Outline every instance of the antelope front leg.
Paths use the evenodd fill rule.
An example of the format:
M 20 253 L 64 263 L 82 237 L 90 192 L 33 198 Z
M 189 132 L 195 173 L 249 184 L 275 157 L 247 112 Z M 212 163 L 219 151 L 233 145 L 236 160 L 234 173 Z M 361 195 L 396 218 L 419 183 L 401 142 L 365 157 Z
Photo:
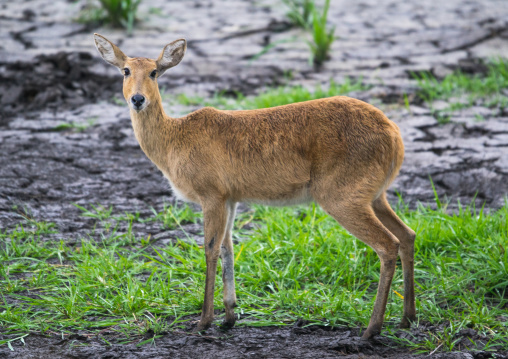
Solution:
M 234 223 L 234 219 L 236 212 L 236 203 L 229 203 L 229 212 L 227 226 L 225 235 L 221 250 L 222 272 L 222 276 L 224 288 L 224 302 L 226 313 L 223 323 L 223 327 L 230 328 L 234 326 L 236 319 L 234 308 L 236 305 L 236 297 L 234 271 L 234 252 L 232 238 L 232 230 Z
M 207 200 L 202 202 L 204 218 L 204 225 L 205 239 L 204 243 L 207 268 L 206 275 L 205 294 L 201 317 L 197 327 L 197 331 L 201 331 L 210 327 L 214 317 L 214 288 L 216 276 L 218 258 L 219 258 L 221 247 L 224 238 L 228 216 L 228 210 L 226 206 L 226 201 L 220 200 Z

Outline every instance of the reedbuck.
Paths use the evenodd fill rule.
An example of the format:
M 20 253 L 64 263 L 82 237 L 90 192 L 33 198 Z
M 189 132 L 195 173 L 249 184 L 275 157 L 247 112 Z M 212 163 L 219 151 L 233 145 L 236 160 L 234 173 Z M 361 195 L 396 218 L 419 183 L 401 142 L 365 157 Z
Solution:
M 364 102 L 351 98 L 340 96 L 257 110 L 224 111 L 206 107 L 179 118 L 168 117 L 163 110 L 157 79 L 182 60 L 186 49 L 186 40 L 179 39 L 165 46 L 157 60 L 127 57 L 119 48 L 101 35 L 95 34 L 95 44 L 103 59 L 120 70 L 124 76 L 123 93 L 129 107 L 134 133 L 143 151 L 169 181 L 174 192 L 179 198 L 201 204 L 203 210 L 206 265 L 205 297 L 200 321 L 196 329 L 200 331 L 209 328 L 214 318 L 213 298 L 218 258 L 222 259 L 222 277 L 224 285 L 225 327 L 232 327 L 235 322 L 234 308 L 236 304 L 232 231 L 237 202 L 244 201 L 275 205 L 286 205 L 314 201 L 347 230 L 375 250 L 381 262 L 380 279 L 372 316 L 362 338 L 367 339 L 380 332 L 384 319 L 385 310 L 398 254 L 401 258 L 404 278 L 404 306 L 401 327 L 408 327 L 415 318 L 414 274 L 414 247 L 415 233 L 398 218 L 387 201 L 385 191 L 396 176 L 403 161 L 404 147 L 398 127 L 379 110 Z

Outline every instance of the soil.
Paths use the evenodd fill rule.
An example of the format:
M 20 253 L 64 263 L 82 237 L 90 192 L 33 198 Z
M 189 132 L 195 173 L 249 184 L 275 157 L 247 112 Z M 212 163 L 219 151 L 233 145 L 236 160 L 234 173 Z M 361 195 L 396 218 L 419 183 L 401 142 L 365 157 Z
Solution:
M 313 87 L 333 79 L 339 83 L 346 77 L 361 78 L 371 89 L 350 95 L 378 105 L 401 128 L 406 148 L 406 159 L 400 174 L 388 194 L 393 203 L 398 192 L 412 208 L 419 202 L 433 202 L 434 195 L 428 177 L 433 179 L 438 194 L 463 203 L 475 202 L 493 209 L 503 206 L 508 187 L 508 113 L 480 102 L 471 107 L 454 112 L 449 123 L 440 125 L 427 105 L 418 99 L 411 72 L 430 71 L 440 78 L 458 68 L 469 73 L 485 73 L 485 59 L 495 56 L 508 57 L 508 3 L 504 1 L 426 1 L 407 0 L 381 4 L 374 0 L 355 3 L 334 0 L 330 10 L 330 22 L 336 25 L 337 40 L 333 43 L 331 60 L 318 70 L 309 65 L 305 34 L 287 23 L 284 5 L 267 1 L 250 2 L 245 0 L 170 2 L 143 1 L 140 10 L 140 21 L 131 38 L 121 30 L 80 24 L 74 21 L 85 1 L 57 2 L 50 0 L 0 3 L 0 196 L 0 230 L 10 229 L 30 217 L 55 223 L 63 237 L 72 242 L 89 232 L 95 221 L 83 216 L 73 204 L 113 206 L 116 212 L 140 212 L 141 216 L 150 216 L 152 207 L 161 212 L 164 202 L 174 201 L 172 195 L 161 175 L 140 150 L 132 131 L 127 107 L 111 100 L 121 93 L 121 75 L 98 57 L 91 35 L 96 31 L 116 42 L 128 55 L 156 57 L 164 44 L 183 36 L 189 40 L 188 52 L 181 64 L 160 80 L 168 95 L 183 93 L 210 96 L 216 92 L 254 94 L 269 86 L 287 83 Z M 298 321 L 294 326 L 275 328 L 238 327 L 224 333 L 214 327 L 204 337 L 173 331 L 155 340 L 155 346 L 111 345 L 82 333 L 66 336 L 30 334 L 24 347 L 17 340 L 14 352 L 0 346 L 0 357 L 33 358 L 62 357 L 76 358 L 239 357 L 300 357 L 399 358 L 420 357 L 393 343 L 382 335 L 370 342 L 359 341 L 359 328 L 304 327 Z M 432 358 L 508 358 L 507 352 L 494 354 L 467 350 L 468 337 L 480 344 L 485 339 L 473 331 L 463 334 L 458 353 L 433 353 Z M 146 224 L 135 224 L 134 231 L 139 235 L 150 234 L 163 242 L 173 240 L 177 233 Z M 413 335 L 422 337 L 440 329 L 423 325 L 413 330 Z M 172 104 L 170 114 L 177 116 L 195 108 Z M 186 229 L 200 241 L 200 229 L 190 225 Z M 269 44 L 276 44 L 274 48 L 258 58 L 258 54 Z M 405 93 L 411 104 L 409 110 L 404 105 Z
M 216 328 L 210 329 L 206 335 L 191 334 L 181 331 L 166 332 L 152 344 L 141 346 L 133 344 L 115 344 L 106 346 L 103 341 L 91 336 L 76 333 L 64 338 L 56 336 L 50 338 L 38 335 L 31 335 L 25 339 L 26 345 L 17 344 L 13 348 L 15 352 L 0 351 L 0 358 L 48 358 L 57 356 L 61 358 L 199 358 L 346 358 L 354 359 L 385 358 L 401 359 L 406 358 L 429 358 L 428 354 L 413 354 L 383 336 L 378 336 L 369 341 L 361 340 L 357 328 L 335 328 L 314 326 L 304 326 L 304 321 L 297 321 L 293 326 L 283 327 L 246 327 L 234 328 L 225 332 Z M 432 353 L 430 357 L 442 359 L 470 359 L 507 358 L 508 353 L 492 353 L 478 350 L 466 352 Z M 465 346 L 471 345 L 470 339 L 478 342 L 482 340 L 474 330 L 465 330 L 458 346 L 463 342 Z M 438 329 L 423 326 L 412 331 L 412 335 L 421 337 L 425 336 L 424 331 Z M 146 338 L 152 338 L 154 333 L 147 333 Z M 112 340 L 106 333 L 105 337 L 108 341 Z M 399 335 L 408 335 L 406 331 Z

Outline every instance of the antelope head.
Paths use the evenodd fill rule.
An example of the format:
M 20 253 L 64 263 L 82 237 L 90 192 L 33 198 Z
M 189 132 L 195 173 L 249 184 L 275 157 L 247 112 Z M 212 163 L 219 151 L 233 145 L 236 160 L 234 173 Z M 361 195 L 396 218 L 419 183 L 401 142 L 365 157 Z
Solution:
M 151 103 L 160 102 L 160 95 L 157 80 L 166 70 L 177 65 L 182 59 L 186 50 L 186 39 L 178 39 L 166 45 L 157 60 L 139 57 L 128 57 L 115 45 L 104 37 L 98 34 L 94 34 L 94 38 L 96 46 L 103 59 L 110 64 L 118 68 L 124 77 L 123 90 L 123 94 L 127 103 L 132 110 L 138 112 L 142 111 L 149 107 Z

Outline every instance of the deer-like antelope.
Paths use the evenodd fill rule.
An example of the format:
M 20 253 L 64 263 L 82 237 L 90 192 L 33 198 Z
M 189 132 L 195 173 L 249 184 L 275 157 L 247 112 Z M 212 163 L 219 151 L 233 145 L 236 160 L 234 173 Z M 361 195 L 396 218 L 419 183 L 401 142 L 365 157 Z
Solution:
M 237 202 L 244 201 L 275 205 L 286 205 L 314 201 L 347 230 L 375 251 L 381 262 L 379 286 L 370 322 L 362 337 L 367 340 L 380 332 L 384 319 L 385 310 L 398 255 L 401 259 L 404 279 L 404 303 L 401 327 L 408 327 L 415 318 L 414 274 L 414 246 L 415 234 L 392 210 L 387 200 L 385 191 L 396 176 L 403 162 L 404 148 L 398 127 L 375 107 L 356 99 L 340 96 L 257 110 L 226 111 L 205 107 L 180 118 L 169 117 L 163 110 L 157 79 L 183 59 L 187 42 L 181 38 L 165 46 L 157 60 L 139 57 L 129 58 L 116 46 L 101 35 L 94 34 L 95 44 L 103 59 L 120 70 L 124 74 L 123 94 L 129 107 L 134 133 L 143 151 L 169 181 L 176 197 L 201 204 L 204 216 L 204 244 L 207 265 L 204 303 L 200 320 L 196 329 L 200 331 L 209 328 L 214 318 L 213 303 L 215 279 L 219 255 L 222 262 L 222 277 L 224 285 L 225 327 L 232 327 L 236 320 L 234 309 L 236 303 L 232 231 Z

